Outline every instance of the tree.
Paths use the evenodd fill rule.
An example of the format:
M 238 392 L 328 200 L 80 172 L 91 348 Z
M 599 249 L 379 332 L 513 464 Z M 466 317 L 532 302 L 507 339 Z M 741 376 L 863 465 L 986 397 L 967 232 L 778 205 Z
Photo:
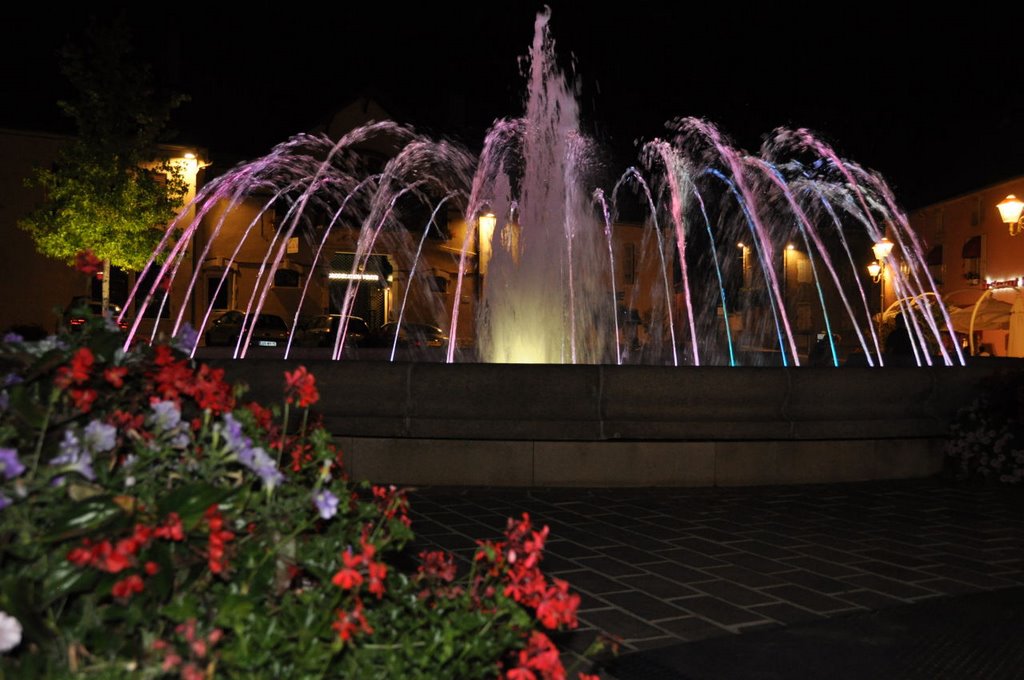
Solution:
M 75 88 L 76 99 L 57 103 L 74 122 L 77 135 L 63 147 L 53 168 L 38 168 L 27 184 L 44 189 L 45 201 L 18 224 L 32 235 L 39 253 L 71 263 L 79 252 L 90 251 L 103 262 L 103 308 L 107 310 L 111 264 L 129 271 L 139 271 L 151 256 L 166 227 L 182 204 L 188 187 L 179 168 L 159 159 L 157 145 L 174 108 L 187 99 L 182 96 L 158 94 L 153 86 L 149 67 L 133 60 L 127 25 L 122 17 L 103 26 L 93 21 L 82 44 L 69 43 L 61 52 L 61 70 Z

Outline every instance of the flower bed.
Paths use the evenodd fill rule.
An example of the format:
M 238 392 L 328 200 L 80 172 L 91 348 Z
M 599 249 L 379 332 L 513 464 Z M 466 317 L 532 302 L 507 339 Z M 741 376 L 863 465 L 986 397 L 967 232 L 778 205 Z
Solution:
M 546 631 L 575 627 L 579 599 L 562 580 L 545 576 L 540 568 L 547 528 L 534 529 L 528 516 L 510 520 L 503 541 L 480 541 L 472 565 L 459 573 L 453 556 L 442 552 L 409 553 L 413 533 L 404 491 L 350 479 L 329 436 L 310 409 L 319 400 L 315 379 L 303 366 L 285 374 L 282 404 L 247 403 L 243 387 L 226 384 L 222 371 L 193 363 L 169 343 L 122 351 L 123 334 L 96 318 L 77 334 L 31 342 L 9 335 L 0 346 L 4 383 L 0 396 L 0 677 L 361 678 L 563 678 L 567 671 Z
M 959 410 L 950 428 L 950 434 L 945 447 L 948 462 L 959 479 L 1018 484 L 1024 481 L 1024 371 L 1003 371 L 993 375 L 981 383 L 978 396 L 968 405 Z

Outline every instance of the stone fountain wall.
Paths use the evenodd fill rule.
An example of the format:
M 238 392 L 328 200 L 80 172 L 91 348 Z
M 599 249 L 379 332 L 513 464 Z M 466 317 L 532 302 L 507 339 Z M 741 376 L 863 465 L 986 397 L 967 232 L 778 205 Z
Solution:
M 367 361 L 306 362 L 315 377 L 322 398 L 316 407 L 341 448 L 353 476 L 381 483 L 432 485 L 544 486 L 726 486 L 855 481 L 932 476 L 943 469 L 942 439 L 957 408 L 969 402 L 980 379 L 1004 365 L 1001 361 L 954 368 L 667 368 L 646 366 L 398 363 Z M 280 400 L 284 371 L 294 369 L 295 362 L 251 359 L 210 362 L 223 366 L 231 379 L 249 383 L 252 396 L 269 401 Z

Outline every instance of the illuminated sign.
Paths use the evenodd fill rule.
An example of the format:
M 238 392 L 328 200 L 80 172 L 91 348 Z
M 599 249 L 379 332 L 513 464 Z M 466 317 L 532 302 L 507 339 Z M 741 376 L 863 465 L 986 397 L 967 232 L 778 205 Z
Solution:
M 987 279 L 984 285 L 984 289 L 991 290 L 1010 289 L 1024 286 L 1024 277 L 1016 277 L 1018 278 L 995 281 Z
M 345 280 L 368 281 L 378 281 L 380 278 L 378 274 L 354 274 L 347 272 L 343 272 L 331 271 L 328 276 L 329 280 Z

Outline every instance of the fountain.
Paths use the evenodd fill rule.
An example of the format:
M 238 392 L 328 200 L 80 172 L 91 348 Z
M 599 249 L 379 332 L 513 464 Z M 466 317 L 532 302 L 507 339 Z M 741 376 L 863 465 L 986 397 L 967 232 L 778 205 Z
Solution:
M 862 478 L 935 472 L 935 442 L 970 375 L 933 369 L 966 363 L 944 307 L 927 303 L 936 293 L 918 241 L 883 177 L 842 158 L 807 130 L 776 130 L 755 156 L 736 148 L 708 121 L 681 117 L 641 147 L 637 163 L 602 187 L 598 150 L 581 130 L 573 85 L 557 66 L 547 12 L 536 18 L 525 116 L 494 122 L 478 158 L 452 143 L 428 139 L 393 121 L 369 123 L 339 137 L 301 134 L 210 182 L 170 230 L 133 292 L 151 312 L 133 319 L 128 342 L 140 333 L 180 335 L 187 323 L 196 327 L 193 355 L 211 319 L 212 301 L 230 297 L 248 320 L 231 353 L 234 360 L 248 357 L 257 314 L 286 307 L 293 333 L 279 360 L 222 361 L 228 372 L 270 392 L 279 374 L 259 367 L 303 357 L 295 330 L 303 313 L 335 311 L 344 319 L 367 308 L 385 320 L 434 324 L 447 331 L 447 345 L 427 357 L 399 352 L 398 339 L 372 356 L 385 361 L 350 361 L 344 322 L 315 373 L 331 388 L 326 420 L 374 479 L 438 483 L 739 483 L 804 480 L 800 459 L 821 470 L 821 441 L 843 442 L 819 477 Z M 869 246 L 885 236 L 896 244 L 886 273 L 911 338 L 917 371 L 888 368 L 872 304 L 878 300 L 863 278 Z M 804 364 L 819 339 L 826 364 L 859 363 L 864 368 L 783 370 Z M 301 284 L 288 289 L 280 272 L 296 271 Z M 894 468 L 884 466 L 895 452 L 906 452 Z M 762 476 L 749 472 L 771 458 Z

